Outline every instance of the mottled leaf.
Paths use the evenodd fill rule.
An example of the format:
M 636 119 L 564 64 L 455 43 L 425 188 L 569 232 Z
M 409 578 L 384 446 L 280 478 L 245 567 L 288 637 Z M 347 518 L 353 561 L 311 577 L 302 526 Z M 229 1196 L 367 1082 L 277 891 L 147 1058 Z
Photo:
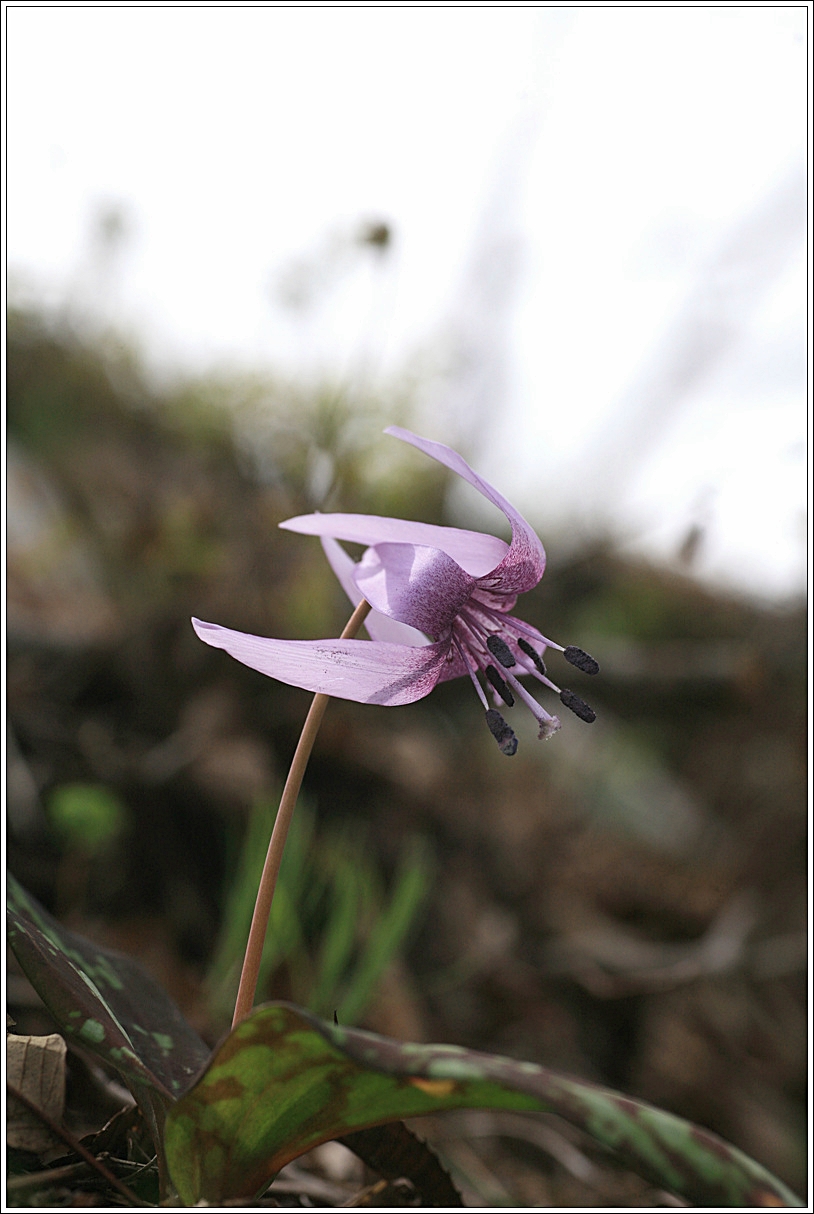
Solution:
M 210 1052 L 167 995 L 138 962 L 112 950 L 102 948 L 59 924 L 25 891 L 11 875 L 7 884 L 9 943 L 25 973 L 63 1033 L 103 1058 L 120 1073 L 141 1103 L 144 1088 L 153 1089 L 165 1105 L 185 1091 L 209 1058 Z
M 255 1010 L 219 1047 L 204 1075 L 167 1115 L 165 1144 L 171 1177 L 183 1202 L 191 1206 L 202 1200 L 215 1203 L 259 1193 L 283 1165 L 317 1144 L 376 1124 L 456 1108 L 486 1107 L 557 1113 L 612 1150 L 637 1173 L 701 1206 L 754 1206 L 801 1205 L 794 1195 L 757 1163 L 712 1134 L 670 1114 L 589 1083 L 535 1065 L 449 1046 L 407 1044 L 324 1022 L 289 1004 L 270 1004 Z

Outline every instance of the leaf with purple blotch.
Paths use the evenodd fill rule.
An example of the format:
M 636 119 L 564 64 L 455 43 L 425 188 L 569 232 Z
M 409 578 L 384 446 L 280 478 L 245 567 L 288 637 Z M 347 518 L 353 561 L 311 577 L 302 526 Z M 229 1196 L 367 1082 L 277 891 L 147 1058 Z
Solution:
M 794 1206 L 803 1204 L 763 1167 L 714 1135 L 678 1117 L 583 1080 L 562 1075 L 537 1065 L 449 1046 L 402 1043 L 370 1033 L 329 1024 L 289 1004 L 271 1004 L 256 1009 L 221 1043 L 205 1073 L 167 1115 L 165 1146 L 170 1175 L 182 1200 L 188 1205 L 252 1198 L 263 1190 L 282 1166 L 317 1144 L 372 1126 L 449 1109 L 481 1107 L 557 1113 L 612 1151 L 632 1170 L 670 1191 L 703 1206 Z
M 119 1072 L 138 1100 L 144 1089 L 151 1089 L 166 1106 L 187 1090 L 210 1056 L 210 1051 L 165 992 L 136 960 L 99 946 L 62 926 L 9 874 L 7 886 L 8 926 L 9 943 L 23 970 L 66 1038 L 100 1056 Z

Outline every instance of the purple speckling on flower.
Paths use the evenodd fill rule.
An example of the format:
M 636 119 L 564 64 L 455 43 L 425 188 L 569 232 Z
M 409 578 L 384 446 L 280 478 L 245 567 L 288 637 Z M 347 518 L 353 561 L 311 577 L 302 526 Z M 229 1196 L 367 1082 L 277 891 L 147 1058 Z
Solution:
M 506 515 L 512 530 L 511 544 L 491 535 L 403 520 L 351 514 L 315 514 L 297 517 L 280 524 L 285 529 L 321 537 L 327 558 L 354 606 L 364 597 L 372 609 L 365 622 L 371 640 L 288 641 L 249 635 L 193 619 L 198 637 L 265 675 L 308 690 L 365 703 L 399 706 L 423 698 L 440 682 L 468 674 L 485 709 L 487 724 L 504 755 L 515 754 L 518 742 L 508 723 L 488 702 L 479 675 L 486 679 L 498 704 L 512 707 L 516 696 L 532 711 L 538 723 L 540 738 L 549 738 L 561 727 L 558 717 L 547 712 L 518 679 L 529 675 L 559 695 L 563 704 L 585 721 L 595 720 L 593 710 L 571 691 L 562 691 L 549 678 L 542 656 L 548 647 L 561 652 L 570 663 L 589 676 L 599 672 L 597 662 L 577 646 L 560 646 L 510 614 L 519 594 L 534 588 L 545 570 L 545 551 L 535 532 L 507 500 L 482 478 L 451 448 L 394 426 L 385 432 L 412 445 L 457 473 Z M 339 540 L 367 545 L 361 560 L 356 563 L 340 545 Z

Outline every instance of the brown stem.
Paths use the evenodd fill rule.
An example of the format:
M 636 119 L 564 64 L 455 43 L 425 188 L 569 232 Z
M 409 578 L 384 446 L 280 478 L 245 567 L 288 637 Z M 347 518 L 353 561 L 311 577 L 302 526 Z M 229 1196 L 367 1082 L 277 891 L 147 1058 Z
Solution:
M 253 1005 L 270 912 L 286 838 L 310 754 L 330 697 L 318 692 L 313 698 L 292 762 L 279 805 L 259 886 L 239 985 L 232 1024 L 233 1028 L 249 1014 Z M 363 599 L 358 605 L 341 635 L 341 639 L 349 639 L 356 635 L 370 609 L 370 605 Z

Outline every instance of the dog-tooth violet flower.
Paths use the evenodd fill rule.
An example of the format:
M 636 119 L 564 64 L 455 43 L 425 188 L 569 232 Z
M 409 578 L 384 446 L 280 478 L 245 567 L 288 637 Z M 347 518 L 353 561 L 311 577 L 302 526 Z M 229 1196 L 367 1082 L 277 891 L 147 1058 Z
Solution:
M 298 641 L 262 638 L 193 619 L 197 636 L 252 668 L 275 679 L 319 693 L 371 704 L 402 705 L 424 698 L 438 683 L 468 674 L 485 709 L 487 724 L 504 755 L 514 755 L 518 740 L 500 712 L 489 706 L 480 677 L 489 684 L 495 703 L 512 707 L 518 698 L 532 711 L 539 725 L 539 738 L 548 738 L 561 727 L 559 719 L 541 706 L 518 678 L 529 675 L 559 695 L 561 702 L 587 723 L 596 719 L 593 710 L 571 690 L 559 688 L 549 677 L 542 656 L 548 648 L 562 652 L 566 660 L 588 675 L 598 673 L 598 663 L 577 646 L 561 646 L 511 614 L 519 594 L 537 586 L 545 569 L 545 553 L 539 538 L 519 513 L 451 448 L 392 426 L 384 432 L 413 445 L 461 476 L 507 516 L 512 530 L 511 544 L 487 534 L 396 519 L 339 513 L 302 515 L 279 524 L 285 529 L 321 537 L 327 557 L 354 605 L 363 597 L 372 609 L 365 622 L 371 640 L 341 639 Z M 355 562 L 336 541 L 341 540 L 368 545 L 360 561 Z

